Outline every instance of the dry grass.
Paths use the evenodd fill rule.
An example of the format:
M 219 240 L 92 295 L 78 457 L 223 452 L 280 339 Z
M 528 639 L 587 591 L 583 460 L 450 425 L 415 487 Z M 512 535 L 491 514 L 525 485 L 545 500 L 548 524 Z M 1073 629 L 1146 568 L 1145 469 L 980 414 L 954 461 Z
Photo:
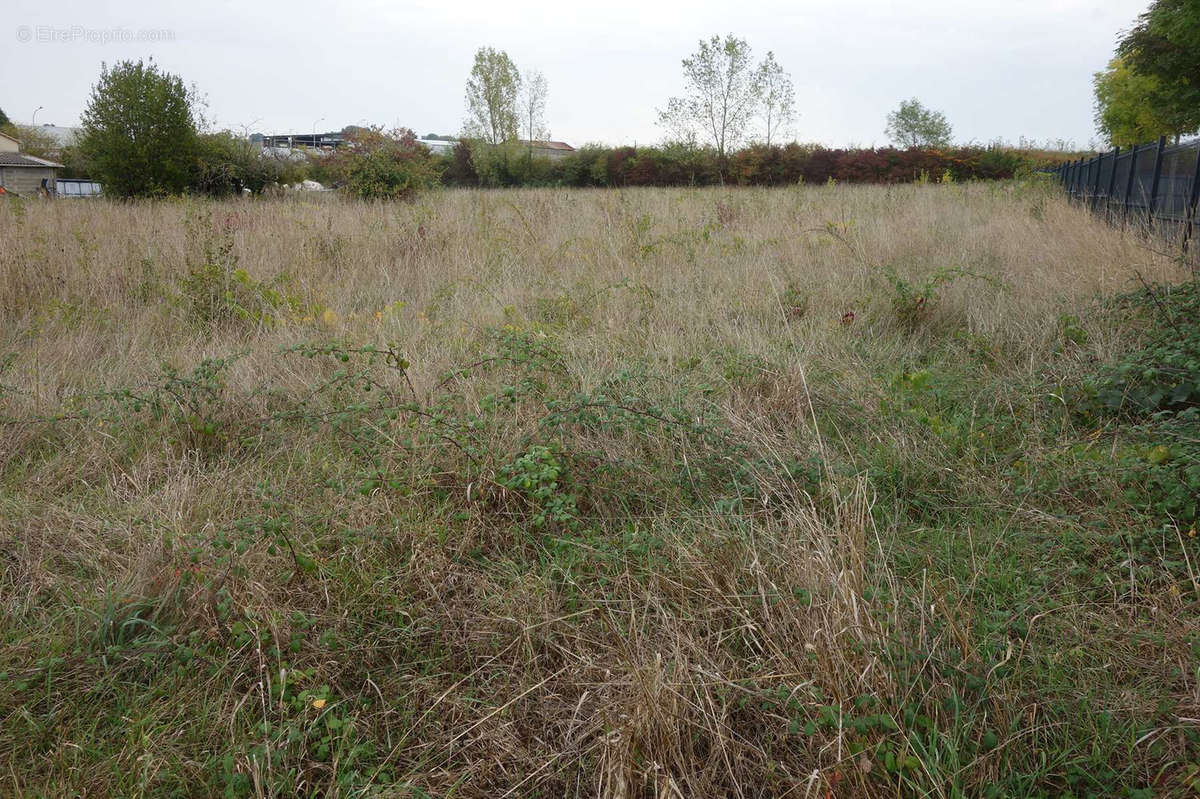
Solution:
M 360 206 L 338 203 L 88 205 L 74 202 L 29 208 L 21 218 L 6 211 L 0 302 L 10 335 L 40 333 L 21 348 L 22 361 L 43 365 L 38 376 L 21 374 L 20 385 L 53 404 L 64 394 L 139 376 L 162 361 L 192 363 L 204 355 L 249 347 L 248 376 L 270 368 L 279 347 L 314 336 L 312 325 L 288 324 L 271 331 L 236 328 L 200 336 L 170 299 L 196 250 L 184 224 L 191 217 L 204 236 L 231 235 L 240 267 L 260 281 L 286 280 L 298 295 L 331 309 L 337 317 L 327 333 L 402 341 L 418 382 L 456 363 L 465 343 L 478 329 L 553 311 L 555 301 L 580 316 L 569 322 L 585 329 L 563 340 L 575 369 L 583 379 L 621 365 L 630 352 L 674 361 L 721 348 L 767 355 L 785 339 L 797 349 L 797 361 L 840 353 L 845 338 L 841 315 L 885 303 L 877 267 L 891 264 L 902 274 L 925 275 L 939 268 L 963 267 L 997 279 L 995 286 L 964 278 L 946 290 L 941 317 L 1001 343 L 1035 351 L 1060 312 L 1129 286 L 1136 269 L 1149 281 L 1178 277 L 1168 261 L 1058 202 L 1047 203 L 1042 222 L 1031 218 L 1030 207 L 1046 198 L 1013 199 L 1013 186 L 806 189 L 786 191 L 448 192 L 414 206 Z M 813 312 L 800 319 L 780 312 L 787 286 L 803 291 Z M 920 348 L 919 340 L 893 343 L 893 347 Z M 831 224 L 845 242 L 820 232 Z M 396 300 L 407 304 L 400 314 L 388 310 Z
M 360 205 L 335 201 L 71 203 L 0 206 L 0 591 L 4 793 L 14 795 L 741 796 L 967 795 L 1184 785 L 1197 754 L 1185 720 L 1200 715 L 1195 672 L 1186 665 L 1198 627 L 1167 572 L 1113 574 L 1096 588 L 1069 570 L 1101 548 L 1092 520 L 1134 518 L 1117 478 L 1101 470 L 1078 484 L 1017 496 L 1008 468 L 1058 469 L 1069 426 L 1049 399 L 1134 337 L 1098 301 L 1145 282 L 1182 280 L 1178 265 L 1034 185 L 996 184 L 776 190 L 443 192 L 411 205 Z M 922 369 L 943 373 L 966 437 L 1016 426 L 1003 445 L 949 442 L 950 409 L 916 423 L 894 381 Z M 408 363 L 367 363 L 366 344 L 392 349 Z M 1064 318 L 1087 332 L 1064 348 Z M 225 359 L 209 377 L 192 371 L 206 359 Z

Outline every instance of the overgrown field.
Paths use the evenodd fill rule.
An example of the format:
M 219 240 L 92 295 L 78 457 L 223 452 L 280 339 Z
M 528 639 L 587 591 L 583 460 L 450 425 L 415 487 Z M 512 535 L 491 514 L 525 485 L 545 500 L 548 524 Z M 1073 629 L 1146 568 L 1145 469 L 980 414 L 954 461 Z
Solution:
M 1200 291 L 1180 264 L 1033 183 L 789 189 L 444 191 L 408 205 L 308 201 L 0 204 L 0 793 L 6 796 L 770 797 L 1189 796 L 1200 786 L 1200 544 L 1195 537 L 1200 476 Z

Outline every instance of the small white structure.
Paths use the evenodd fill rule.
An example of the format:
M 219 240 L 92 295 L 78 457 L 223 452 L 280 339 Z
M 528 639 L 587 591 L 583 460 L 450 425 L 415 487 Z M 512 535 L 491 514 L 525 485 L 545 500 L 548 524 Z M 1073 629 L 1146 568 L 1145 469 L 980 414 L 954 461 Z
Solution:
M 268 146 L 262 148 L 261 152 L 263 156 L 273 158 L 281 161 L 302 162 L 307 160 L 310 155 L 325 155 L 324 151 L 316 150 L 310 150 L 302 148 L 291 148 L 280 146 Z
M 330 189 L 317 181 L 307 179 L 300 182 L 287 185 L 288 190 L 294 192 L 317 192 L 330 191 Z
M 418 139 L 418 143 L 424 146 L 428 149 L 435 155 L 450 154 L 458 143 L 456 140 L 432 139 Z

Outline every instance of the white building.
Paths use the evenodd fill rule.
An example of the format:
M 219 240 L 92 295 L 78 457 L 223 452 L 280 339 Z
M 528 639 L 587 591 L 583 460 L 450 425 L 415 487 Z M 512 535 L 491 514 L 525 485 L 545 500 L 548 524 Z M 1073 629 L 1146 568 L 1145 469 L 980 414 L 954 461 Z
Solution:
M 428 149 L 435 155 L 451 154 L 458 141 L 450 141 L 439 139 L 418 139 L 418 142 Z

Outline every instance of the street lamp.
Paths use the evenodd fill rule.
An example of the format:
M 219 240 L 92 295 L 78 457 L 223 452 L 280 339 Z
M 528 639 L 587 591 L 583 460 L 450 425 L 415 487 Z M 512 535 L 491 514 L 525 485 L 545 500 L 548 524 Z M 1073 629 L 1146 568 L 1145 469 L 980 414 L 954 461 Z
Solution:
M 39 106 L 33 113 L 31 123 L 31 127 L 36 127 L 36 115 L 38 111 L 43 110 L 44 106 Z
M 312 128 L 312 146 L 316 148 L 315 129 L 317 124 L 327 118 L 322 117 L 314 121 Z
M 242 124 L 243 132 L 243 138 L 249 140 L 250 137 L 253 131 L 253 126 L 261 120 L 261 118 L 256 118 L 256 119 L 247 124 Z

